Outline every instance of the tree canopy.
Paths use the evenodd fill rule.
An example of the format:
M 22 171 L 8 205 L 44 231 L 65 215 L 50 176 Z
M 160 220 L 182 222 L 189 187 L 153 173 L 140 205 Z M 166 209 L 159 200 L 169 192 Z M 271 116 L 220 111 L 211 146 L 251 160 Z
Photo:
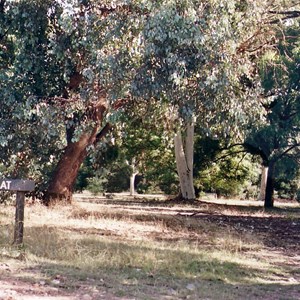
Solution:
M 141 114 L 142 103 L 148 105 L 158 103 L 169 107 L 169 121 L 174 131 L 186 128 L 194 115 L 208 135 L 221 134 L 228 137 L 242 140 L 250 123 L 254 132 L 248 135 L 248 143 L 262 135 L 269 139 L 274 132 L 281 137 L 280 143 L 290 143 L 280 147 L 283 155 L 296 140 L 295 131 L 298 125 L 298 111 L 299 45 L 296 36 L 298 29 L 298 5 L 294 0 L 288 3 L 284 1 L 202 0 L 150 0 L 112 1 L 77 0 L 18 1 L 0 0 L 0 91 L 1 111 L 0 144 L 2 149 L 0 158 L 5 176 L 20 177 L 31 177 L 41 183 L 41 189 L 45 189 L 48 182 L 48 192 L 53 196 L 70 197 L 80 165 L 93 148 L 119 118 L 123 111 L 136 104 L 135 115 Z M 278 149 L 267 140 L 266 144 L 274 149 Z M 263 63 L 258 69 L 258 61 Z M 65 173 L 71 174 L 67 179 Z M 261 109 L 261 102 L 265 110 Z
M 299 155 L 300 138 L 299 133 L 300 126 L 299 87 L 300 72 L 299 65 L 299 20 L 291 22 L 283 27 L 282 31 L 278 33 L 278 45 L 273 49 L 265 53 L 261 60 L 260 69 L 262 81 L 262 85 L 264 89 L 264 96 L 268 101 L 261 107 L 265 111 L 266 117 L 265 122 L 252 128 L 246 140 L 246 145 L 261 156 L 264 165 L 274 168 L 278 161 L 286 157 L 299 161 Z M 270 190 L 266 197 L 272 206 L 272 196 L 274 185 L 270 181 Z

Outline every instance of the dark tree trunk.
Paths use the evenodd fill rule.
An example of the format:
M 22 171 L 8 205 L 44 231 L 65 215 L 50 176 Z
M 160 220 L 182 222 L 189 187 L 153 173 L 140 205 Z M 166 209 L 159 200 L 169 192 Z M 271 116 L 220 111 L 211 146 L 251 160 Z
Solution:
M 45 196 L 45 204 L 49 205 L 52 202 L 61 202 L 72 203 L 72 195 L 74 186 L 80 167 L 87 155 L 87 147 L 94 144 L 109 130 L 109 126 L 106 125 L 102 131 L 100 132 L 103 115 L 107 108 L 106 103 L 106 99 L 102 99 L 94 107 L 91 115 L 96 124 L 92 131 L 90 132 L 83 133 L 77 142 L 72 142 L 69 140 L 64 152 L 56 167 L 52 178 L 51 178 L 49 186 Z
M 87 146 L 89 146 L 93 135 L 89 136 L 86 134 L 84 134 L 77 143 L 68 143 L 68 144 L 60 160 L 57 165 L 54 173 L 49 185 L 46 196 L 46 204 L 52 201 L 62 201 L 71 202 L 74 184 L 76 180 L 79 169 L 82 163 L 87 155 Z
M 274 206 L 274 197 L 273 199 L 274 191 L 274 176 L 275 166 L 275 162 L 270 162 L 269 165 L 268 173 L 267 178 L 266 190 L 264 206 L 266 208 L 273 208 Z

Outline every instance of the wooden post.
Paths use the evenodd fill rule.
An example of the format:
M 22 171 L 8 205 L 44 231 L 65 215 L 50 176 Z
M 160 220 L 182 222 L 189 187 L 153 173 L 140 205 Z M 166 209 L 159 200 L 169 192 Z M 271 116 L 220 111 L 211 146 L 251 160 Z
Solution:
M 17 191 L 16 198 L 16 210 L 15 219 L 14 238 L 14 244 L 17 245 L 22 245 L 23 243 L 24 222 L 24 214 L 25 196 L 25 192 L 21 191 Z
M 14 244 L 19 246 L 23 244 L 24 217 L 25 195 L 26 192 L 34 191 L 35 187 L 35 182 L 30 180 L 12 179 L 0 179 L 0 190 L 7 191 L 13 191 L 17 192 L 16 197 L 16 212 L 15 217 L 14 240 Z

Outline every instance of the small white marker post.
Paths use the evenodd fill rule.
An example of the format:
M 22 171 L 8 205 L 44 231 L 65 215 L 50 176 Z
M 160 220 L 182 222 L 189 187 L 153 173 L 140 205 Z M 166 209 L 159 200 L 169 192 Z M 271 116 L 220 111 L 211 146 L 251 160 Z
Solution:
M 14 240 L 14 244 L 19 246 L 23 244 L 24 222 L 24 217 L 25 197 L 25 193 L 28 192 L 33 191 L 35 187 L 35 182 L 30 180 L 8 179 L 0 179 L 0 190 L 11 191 L 16 191 L 16 212 L 15 217 Z

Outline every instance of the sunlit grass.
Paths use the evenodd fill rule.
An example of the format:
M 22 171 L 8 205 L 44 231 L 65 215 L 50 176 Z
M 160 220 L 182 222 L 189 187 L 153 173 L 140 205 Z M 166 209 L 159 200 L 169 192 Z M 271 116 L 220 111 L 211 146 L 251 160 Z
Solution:
M 253 249 L 260 246 L 252 241 L 244 241 L 239 237 L 229 232 L 217 232 L 217 227 L 206 223 L 206 231 L 210 230 L 210 237 L 206 242 L 212 246 L 202 245 L 200 240 L 205 224 L 194 224 L 168 217 L 159 219 L 158 217 L 151 219 L 141 218 L 140 223 L 135 221 L 137 217 L 133 218 L 124 214 L 122 219 L 118 213 L 105 215 L 105 211 L 100 214 L 89 215 L 81 208 L 82 216 L 78 217 L 78 208 L 67 209 L 59 207 L 51 209 L 36 206 L 27 208 L 26 230 L 24 239 L 27 259 L 38 263 L 43 261 L 57 263 L 91 271 L 101 268 L 122 270 L 131 268 L 142 270 L 146 273 L 157 274 L 182 278 L 198 278 L 214 280 L 238 281 L 242 279 L 247 280 L 248 275 L 254 273 L 243 271 L 239 263 L 242 259 L 246 263 L 243 251 L 247 249 Z M 124 227 L 124 223 L 128 224 L 126 230 L 131 230 L 136 234 L 144 235 L 145 239 L 130 239 L 131 235 L 118 235 L 118 228 Z M 151 233 L 160 234 L 170 238 L 170 242 L 163 240 L 159 241 L 151 239 Z M 188 234 L 193 229 L 196 240 L 188 241 Z M 172 240 L 172 236 L 182 236 L 183 240 Z M 110 230 L 107 235 L 103 235 L 106 229 Z M 147 228 L 146 234 L 141 229 Z M 7 238 L 11 238 L 11 234 L 7 234 Z M 112 230 L 116 235 L 109 234 Z M 93 227 L 93 233 L 89 234 Z M 100 234 L 96 234 L 98 229 Z
M 56 206 L 52 208 L 47 208 L 41 205 L 28 206 L 25 210 L 25 228 L 24 243 L 25 259 L 24 263 L 28 266 L 37 266 L 45 276 L 51 276 L 62 273 L 75 279 L 82 280 L 93 278 L 98 281 L 105 280 L 113 283 L 116 287 L 116 293 L 122 294 L 121 286 L 134 286 L 136 290 L 132 293 L 136 293 L 142 281 L 153 285 L 168 286 L 176 285 L 178 280 L 195 283 L 199 280 L 204 280 L 210 282 L 221 282 L 232 285 L 239 284 L 255 284 L 272 283 L 287 275 L 283 267 L 273 265 L 271 260 L 258 258 L 254 253 L 259 251 L 263 248 L 263 244 L 259 237 L 251 233 L 241 233 L 195 218 L 183 217 L 173 213 L 155 214 L 142 208 L 133 210 L 114 207 L 107 207 L 79 203 L 70 207 Z M 14 257 L 12 248 L 14 208 L 7 206 L 2 208 L 0 216 L 0 258 L 9 256 Z M 177 296 L 182 296 L 181 291 Z
M 47 227 L 42 227 L 38 229 L 28 229 L 29 233 L 26 246 L 27 259 L 37 263 L 50 262 L 76 268 L 90 272 L 90 274 L 97 273 L 99 269 L 106 270 L 117 270 L 125 272 L 130 269 L 135 270 L 141 270 L 145 274 L 183 278 L 215 280 L 220 280 L 228 282 L 245 282 L 251 277 L 258 276 L 260 271 L 268 266 L 267 264 L 248 258 L 236 251 L 240 248 L 240 243 L 232 253 L 232 244 L 229 249 L 219 250 L 212 250 L 202 249 L 200 244 L 189 244 L 182 242 L 177 242 L 170 244 L 165 242 L 143 241 L 112 241 L 107 237 L 97 237 L 93 236 L 67 233 Z

